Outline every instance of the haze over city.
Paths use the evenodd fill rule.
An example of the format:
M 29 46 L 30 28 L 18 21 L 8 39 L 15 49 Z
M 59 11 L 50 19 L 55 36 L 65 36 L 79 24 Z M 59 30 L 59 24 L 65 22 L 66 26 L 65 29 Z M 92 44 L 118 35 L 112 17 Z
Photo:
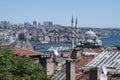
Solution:
M 120 26 L 120 22 L 119 24 L 120 18 L 120 9 L 119 11 L 120 5 L 120 0 L 83 0 L 1 0 L 0 3 L 0 21 L 5 21 L 3 20 L 9 21 L 12 23 L 18 23 L 31 22 L 34 20 L 35 20 L 42 23 L 40 24 L 43 24 L 43 21 L 51 21 L 55 24 L 65 25 L 66 26 L 70 25 L 70 21 L 72 16 L 78 18 L 78 27 L 91 27 L 108 28 L 112 28 L 116 27 L 119 28 Z

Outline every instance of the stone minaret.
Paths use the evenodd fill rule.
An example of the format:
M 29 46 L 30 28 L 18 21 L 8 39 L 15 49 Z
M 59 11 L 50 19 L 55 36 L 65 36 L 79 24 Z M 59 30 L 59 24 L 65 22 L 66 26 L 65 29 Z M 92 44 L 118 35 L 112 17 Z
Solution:
M 74 29 L 73 24 L 74 20 L 73 22 L 73 17 L 72 15 L 71 24 L 71 37 L 72 45 L 72 49 L 74 49 Z
M 77 18 L 76 16 L 75 25 L 75 29 L 77 29 Z
M 76 16 L 75 25 L 75 44 L 77 44 L 77 36 L 78 32 L 77 31 L 77 18 Z
M 74 20 L 73 22 L 73 17 L 72 15 L 71 24 L 71 28 L 73 28 L 73 24 Z

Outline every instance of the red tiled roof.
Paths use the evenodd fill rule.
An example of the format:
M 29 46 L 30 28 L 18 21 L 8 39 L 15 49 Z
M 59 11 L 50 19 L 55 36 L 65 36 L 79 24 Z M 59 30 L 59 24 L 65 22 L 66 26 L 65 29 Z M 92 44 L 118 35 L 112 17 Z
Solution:
M 84 72 L 82 68 L 94 58 L 96 56 L 90 55 L 88 56 L 82 56 L 80 60 L 81 61 L 76 62 L 75 65 L 76 79 L 77 80 L 89 80 L 89 73 L 88 72 Z M 101 50 L 97 48 L 93 49 L 94 51 L 95 52 L 99 54 L 101 53 Z M 61 70 L 62 71 L 64 72 L 66 68 L 66 66 L 64 65 Z M 120 78 L 120 77 L 115 77 L 117 78 L 113 78 L 110 80 L 119 80 Z M 88 52 L 89 52 L 91 51 L 87 48 L 83 51 Z M 120 50 L 111 50 L 114 51 L 120 51 Z
M 95 57 L 93 56 L 81 56 L 83 57 L 79 60 L 81 61 L 76 62 L 75 65 L 76 71 L 77 71 L 83 67 Z
M 24 56 L 37 55 L 41 55 L 43 54 L 32 50 L 29 50 L 17 47 L 14 47 L 14 54 L 21 55 L 19 56 L 23 56 L 26 55 Z
M 97 53 L 101 53 L 101 50 L 99 48 L 96 48 L 92 49 L 92 50 Z M 85 47 L 84 52 L 91 52 L 90 48 L 86 48 Z
M 99 48 L 94 48 L 94 50 L 93 48 L 94 52 L 98 53 L 98 54 L 102 52 Z
M 120 50 L 116 49 L 112 49 L 111 51 L 116 52 L 120 52 Z
M 91 52 L 89 48 L 85 48 L 84 51 L 85 52 Z
M 75 64 L 76 80 L 89 80 L 89 78 L 88 73 L 83 73 L 83 72 L 82 68 L 94 58 L 94 56 L 92 55 L 88 55 L 90 56 L 82 56 L 79 62 L 78 60 Z M 100 52 L 100 50 L 96 48 L 97 49 L 93 49 L 95 52 L 99 54 Z M 91 49 L 87 48 L 83 51 L 88 52 L 90 52 L 90 50 Z M 65 64 L 62 68 L 62 71 L 65 71 L 66 67 Z
M 82 73 L 81 75 L 77 75 L 76 78 L 76 80 L 89 80 L 89 74 L 87 73 Z
M 76 74 L 76 80 L 89 80 L 89 76 L 87 71 L 85 74 L 82 70 L 82 66 L 83 67 L 92 60 L 95 56 L 91 55 L 87 56 L 82 56 L 80 60 L 81 61 L 76 62 L 75 65 L 75 70 L 77 74 L 78 72 L 77 76 Z M 99 54 L 102 52 L 97 48 L 92 49 L 95 50 L 93 51 Z M 85 52 L 90 52 L 90 50 L 91 49 L 87 48 L 86 47 Z M 79 74 L 80 71 L 82 73 L 80 74 Z
M 89 78 L 88 73 L 83 73 L 82 68 L 83 67 L 95 57 L 91 55 L 92 56 L 81 56 L 83 57 L 79 60 L 81 61 L 76 62 L 75 65 L 75 72 L 79 74 L 76 76 L 76 80 L 89 80 Z M 78 73 L 81 72 L 81 74 Z

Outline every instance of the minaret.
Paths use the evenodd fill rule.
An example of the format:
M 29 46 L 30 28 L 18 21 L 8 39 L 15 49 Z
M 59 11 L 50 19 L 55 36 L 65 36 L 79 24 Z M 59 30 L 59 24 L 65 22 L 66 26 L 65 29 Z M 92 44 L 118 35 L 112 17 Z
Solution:
M 73 24 L 74 20 L 73 22 L 73 17 L 72 15 L 71 24 L 71 37 L 72 45 L 72 49 L 74 49 L 74 31 Z
M 76 16 L 75 25 L 76 30 L 77 28 L 77 18 Z
M 75 44 L 77 44 L 77 32 L 78 34 L 77 29 L 77 18 L 76 16 L 75 25 Z
M 71 24 L 71 28 L 73 28 L 73 17 L 72 15 Z

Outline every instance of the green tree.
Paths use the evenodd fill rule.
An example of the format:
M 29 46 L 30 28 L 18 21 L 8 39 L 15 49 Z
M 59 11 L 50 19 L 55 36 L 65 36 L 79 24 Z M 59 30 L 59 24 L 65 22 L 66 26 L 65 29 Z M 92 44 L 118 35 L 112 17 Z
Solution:
M 25 80 L 47 80 L 47 76 L 45 75 L 44 70 L 40 64 L 39 63 L 35 63 L 34 60 L 29 57 L 23 57 L 17 56 L 13 54 L 13 49 L 9 47 L 3 47 L 5 48 L 0 48 L 0 80 L 19 80 L 23 77 L 27 79 Z

